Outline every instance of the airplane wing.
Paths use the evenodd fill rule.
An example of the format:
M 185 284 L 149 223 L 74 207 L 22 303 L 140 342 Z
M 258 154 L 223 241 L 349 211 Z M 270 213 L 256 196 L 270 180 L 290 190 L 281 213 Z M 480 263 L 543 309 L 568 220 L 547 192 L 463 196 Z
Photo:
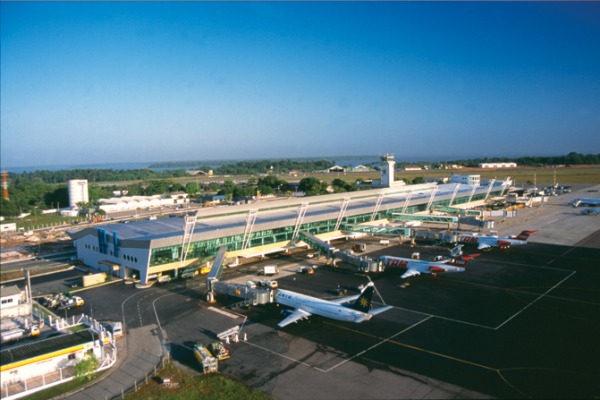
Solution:
M 421 273 L 414 269 L 408 269 L 401 277 L 401 279 L 404 279 L 412 276 L 421 275 L 419 274 Z
M 307 318 L 313 314 L 309 313 L 300 309 L 297 309 L 292 312 L 283 320 L 279 323 L 278 322 L 278 327 L 282 328 L 290 324 L 291 323 L 299 321 L 299 320 Z

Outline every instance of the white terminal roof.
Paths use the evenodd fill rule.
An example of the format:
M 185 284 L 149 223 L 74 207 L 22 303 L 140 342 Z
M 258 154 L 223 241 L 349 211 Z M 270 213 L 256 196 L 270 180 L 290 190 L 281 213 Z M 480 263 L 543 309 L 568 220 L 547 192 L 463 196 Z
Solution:
M 295 226 L 301 205 L 306 202 L 308 206 L 302 224 L 338 218 L 344 198 L 350 199 L 343 217 L 372 213 L 375 209 L 379 195 L 384 194 L 378 211 L 403 207 L 407 194 L 412 192 L 408 205 L 421 204 L 425 203 L 430 199 L 431 191 L 437 188 L 435 200 L 450 199 L 458 184 L 446 184 L 438 185 L 430 183 L 425 184 L 393 187 L 301 198 L 293 198 L 240 205 L 203 208 L 198 210 L 192 241 L 205 240 L 244 234 L 249 213 L 253 209 L 257 210 L 253 232 L 290 226 Z M 116 233 L 120 244 L 127 247 L 152 248 L 181 244 L 185 225 L 183 218 L 172 218 L 138 221 L 125 224 L 121 223 L 97 226 L 68 232 L 74 240 L 89 234 L 96 235 L 97 228 L 104 228 L 109 237 Z M 473 186 L 463 184 L 459 186 L 458 196 L 464 196 L 472 192 Z M 487 192 L 488 187 L 479 186 L 475 193 Z

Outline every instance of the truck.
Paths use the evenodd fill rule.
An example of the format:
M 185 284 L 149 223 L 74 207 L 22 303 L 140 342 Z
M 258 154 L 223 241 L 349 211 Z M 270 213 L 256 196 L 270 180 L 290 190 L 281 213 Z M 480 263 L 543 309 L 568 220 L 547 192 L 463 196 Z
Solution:
M 3 343 L 9 342 L 23 338 L 25 334 L 25 330 L 23 329 L 13 329 L 15 330 L 5 331 L 1 332 L 0 336 L 2 344 Z
M 224 347 L 223 343 L 219 341 L 215 341 L 209 345 L 209 349 L 213 356 L 217 357 L 217 359 L 221 361 L 226 359 L 230 357 L 230 353 L 229 350 Z
M 107 276 L 107 274 L 103 272 L 100 273 L 91 273 L 82 277 L 82 279 L 83 287 L 87 287 L 106 282 Z
M 352 250 L 357 253 L 366 251 L 366 244 L 364 243 L 357 243 L 353 245 Z
M 278 270 L 276 265 L 266 265 L 258 270 L 258 275 L 273 275 L 278 273 Z
M 61 296 L 59 300 L 60 304 L 58 308 L 62 310 L 67 309 L 69 309 L 73 307 L 79 307 L 84 305 L 84 301 L 81 297 L 77 296 L 73 296 L 69 298 L 65 296 Z
M 194 355 L 202 367 L 204 374 L 214 373 L 218 372 L 218 359 L 212 355 L 208 349 L 201 343 L 197 343 L 193 349 Z
M 267 279 L 259 281 L 260 286 L 266 288 L 273 289 L 278 288 L 278 282 L 275 280 L 265 280 Z

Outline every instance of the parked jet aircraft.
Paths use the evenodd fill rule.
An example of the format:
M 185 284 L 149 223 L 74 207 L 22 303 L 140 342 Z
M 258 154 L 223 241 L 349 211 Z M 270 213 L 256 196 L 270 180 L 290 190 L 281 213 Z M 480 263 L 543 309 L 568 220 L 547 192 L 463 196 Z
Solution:
M 570 203 L 573 207 L 577 207 L 581 205 L 586 206 L 595 207 L 600 206 L 600 198 L 579 198 L 574 200 Z
M 275 297 L 275 301 L 279 304 L 294 308 L 285 319 L 278 324 L 278 327 L 282 328 L 291 323 L 308 317 L 312 315 L 317 315 L 337 320 L 359 323 L 368 320 L 373 316 L 388 310 L 393 306 L 386 306 L 371 310 L 371 300 L 374 289 L 374 285 L 371 281 L 361 292 L 359 295 L 333 300 L 325 300 L 302 294 L 286 290 L 278 290 Z
M 471 244 L 477 244 L 479 249 L 489 249 L 493 247 L 498 247 L 503 250 L 508 248 L 513 245 L 522 245 L 527 244 L 527 238 L 538 230 L 524 230 L 518 236 L 499 237 L 495 235 L 488 236 L 475 233 L 468 235 L 460 236 L 459 241 L 460 243 Z
M 438 260 L 440 261 L 429 261 L 407 258 L 388 256 L 383 256 L 378 259 L 387 267 L 395 267 L 406 268 L 406 272 L 400 277 L 403 279 L 422 274 L 434 274 L 445 272 L 460 272 L 464 271 L 468 261 L 479 256 L 481 254 L 476 254 L 465 256 L 460 251 L 461 244 L 451 251 L 452 256 L 457 258 Z

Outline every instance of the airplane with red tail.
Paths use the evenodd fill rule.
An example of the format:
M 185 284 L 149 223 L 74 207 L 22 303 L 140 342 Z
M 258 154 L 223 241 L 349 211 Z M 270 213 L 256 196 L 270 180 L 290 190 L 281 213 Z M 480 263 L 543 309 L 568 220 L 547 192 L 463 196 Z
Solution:
M 455 258 L 438 261 L 430 261 L 407 258 L 388 256 L 383 256 L 378 259 L 386 267 L 392 267 L 405 268 L 406 272 L 400 277 L 403 279 L 422 274 L 429 274 L 436 275 L 437 273 L 452 272 L 463 272 L 468 262 L 472 259 L 480 256 L 480 254 L 466 255 L 461 255 Z
M 537 230 L 524 230 L 518 236 L 499 237 L 496 235 L 482 235 L 475 233 L 459 236 L 459 243 L 470 244 L 477 244 L 479 250 L 486 250 L 497 247 L 503 250 L 507 249 L 511 246 L 518 245 L 525 245 L 529 236 L 537 232 Z

